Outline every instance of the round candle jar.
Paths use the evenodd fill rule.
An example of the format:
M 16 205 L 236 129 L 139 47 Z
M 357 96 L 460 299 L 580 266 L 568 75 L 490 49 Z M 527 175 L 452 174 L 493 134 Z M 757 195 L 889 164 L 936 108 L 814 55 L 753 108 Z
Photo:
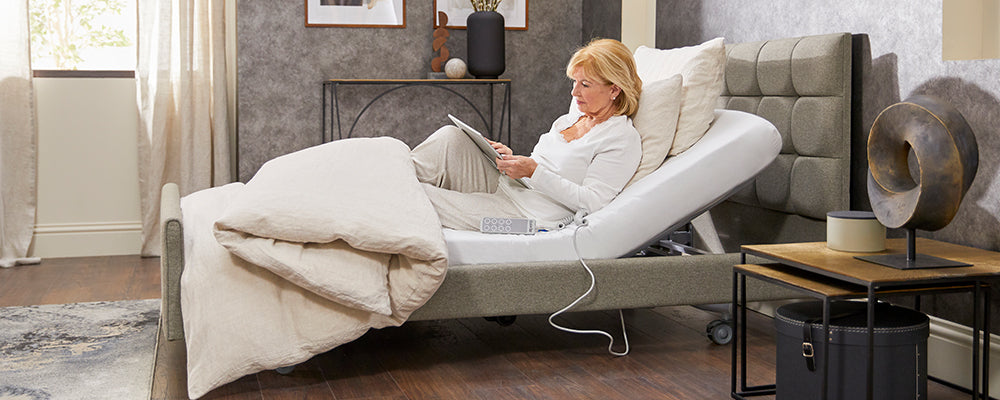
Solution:
M 876 252 L 885 250 L 886 229 L 876 218 L 873 212 L 865 211 L 835 211 L 827 213 L 827 247 L 834 250 L 850 252 Z

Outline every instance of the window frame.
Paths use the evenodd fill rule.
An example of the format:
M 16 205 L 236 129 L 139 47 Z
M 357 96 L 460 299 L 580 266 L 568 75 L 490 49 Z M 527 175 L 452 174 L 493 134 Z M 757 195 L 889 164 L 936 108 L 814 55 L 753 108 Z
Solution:
M 32 70 L 33 77 L 38 78 L 135 78 L 135 70 L 62 70 L 40 69 L 38 70 Z

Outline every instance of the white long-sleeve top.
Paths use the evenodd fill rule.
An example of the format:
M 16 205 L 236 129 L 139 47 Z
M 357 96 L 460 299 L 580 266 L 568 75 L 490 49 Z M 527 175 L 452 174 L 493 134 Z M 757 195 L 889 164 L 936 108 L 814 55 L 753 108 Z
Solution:
M 641 156 L 641 139 L 631 120 L 625 116 L 615 116 L 595 126 L 581 138 L 567 142 L 561 132 L 576 123 L 583 114 L 574 110 L 554 121 L 549 131 L 540 137 L 530 156 L 539 164 L 529 181 L 533 189 L 526 189 L 507 178 L 501 181 L 500 187 L 528 217 L 536 219 L 540 228 L 551 229 L 570 222 L 577 213 L 588 214 L 600 209 L 612 201 L 636 172 Z

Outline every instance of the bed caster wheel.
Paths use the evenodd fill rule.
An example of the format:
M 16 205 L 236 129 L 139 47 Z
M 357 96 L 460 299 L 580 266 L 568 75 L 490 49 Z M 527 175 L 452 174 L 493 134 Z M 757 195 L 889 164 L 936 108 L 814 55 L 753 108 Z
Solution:
M 274 371 L 281 375 L 288 375 L 292 373 L 295 369 L 294 365 L 290 366 L 276 368 Z
M 498 325 L 506 327 L 511 325 L 516 321 L 516 316 L 498 316 L 496 317 L 483 317 L 488 321 L 496 322 Z
M 713 342 L 720 345 L 724 345 L 730 343 L 733 337 L 733 328 L 729 322 L 721 320 L 715 320 L 707 325 L 706 330 L 708 338 Z

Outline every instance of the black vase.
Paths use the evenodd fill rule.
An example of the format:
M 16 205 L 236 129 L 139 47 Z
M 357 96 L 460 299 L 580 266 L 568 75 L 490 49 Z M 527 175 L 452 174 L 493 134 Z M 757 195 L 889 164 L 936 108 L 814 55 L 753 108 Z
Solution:
M 494 11 L 479 11 L 468 15 L 467 23 L 468 71 L 478 79 L 496 79 L 505 71 L 505 45 L 504 36 L 505 32 L 503 15 Z

